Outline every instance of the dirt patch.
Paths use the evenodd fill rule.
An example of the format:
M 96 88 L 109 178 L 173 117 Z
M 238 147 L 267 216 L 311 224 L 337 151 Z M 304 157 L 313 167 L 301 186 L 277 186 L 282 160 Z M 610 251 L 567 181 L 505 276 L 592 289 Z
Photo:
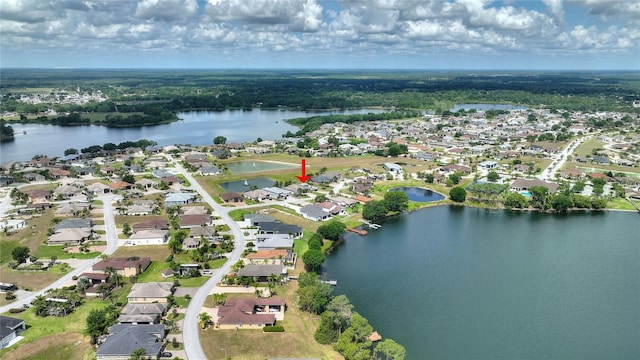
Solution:
M 87 354 L 93 352 L 89 343 L 88 338 L 76 333 L 63 333 L 44 337 L 28 344 L 28 346 L 21 346 L 2 355 L 2 360 L 19 360 L 37 358 L 80 360 L 87 358 Z
M 98 252 L 100 253 L 106 250 L 106 245 L 97 245 L 95 246 L 90 246 L 88 249 L 90 250 L 87 252 Z M 69 247 L 65 248 L 65 251 L 70 254 L 77 254 L 81 253 L 80 248 L 81 247 L 75 246 L 71 246 L 73 247 Z

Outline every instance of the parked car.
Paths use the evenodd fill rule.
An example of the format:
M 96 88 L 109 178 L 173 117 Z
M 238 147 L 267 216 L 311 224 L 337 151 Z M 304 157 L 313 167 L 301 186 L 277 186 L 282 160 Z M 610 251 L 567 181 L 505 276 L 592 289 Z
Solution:
M 161 355 L 161 357 L 164 357 L 169 358 L 173 356 L 174 355 L 170 352 L 162 352 Z

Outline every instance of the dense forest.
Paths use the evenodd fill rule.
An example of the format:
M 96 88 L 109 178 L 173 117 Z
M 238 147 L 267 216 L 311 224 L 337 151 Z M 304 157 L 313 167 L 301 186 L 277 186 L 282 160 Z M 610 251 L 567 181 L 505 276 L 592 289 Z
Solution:
M 176 112 L 200 109 L 215 110 L 265 108 L 273 109 L 284 107 L 299 110 L 344 109 L 376 107 L 410 110 L 431 110 L 439 113 L 448 112 L 455 103 L 504 103 L 525 105 L 530 107 L 590 112 L 606 111 L 640 112 L 640 108 L 633 108 L 632 102 L 640 99 L 640 72 L 561 72 L 553 73 L 531 72 L 513 72 L 507 73 L 483 72 L 469 73 L 444 71 L 255 71 L 171 70 L 30 70 L 8 69 L 0 72 L 0 110 L 40 116 L 50 107 L 60 112 L 108 113 L 113 116 L 102 121 L 105 126 L 132 126 L 165 122 L 177 119 Z M 20 97 L 39 89 L 47 95 L 78 91 L 85 92 L 101 91 L 110 100 L 103 102 L 91 102 L 83 105 L 39 103 L 31 104 L 18 101 Z M 142 118 L 131 113 L 144 114 Z

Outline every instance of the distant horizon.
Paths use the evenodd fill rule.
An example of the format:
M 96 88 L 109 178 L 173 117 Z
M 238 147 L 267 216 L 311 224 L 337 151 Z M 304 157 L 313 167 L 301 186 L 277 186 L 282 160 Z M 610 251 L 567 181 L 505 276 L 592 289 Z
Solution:
M 599 69 L 595 68 L 585 69 L 557 69 L 551 68 L 545 69 L 541 68 L 523 69 L 510 69 L 506 68 L 502 69 L 498 68 L 494 69 L 474 68 L 372 68 L 273 68 L 241 68 L 189 67 L 160 67 L 156 68 L 152 67 L 0 67 L 0 70 L 91 70 L 99 71 L 100 70 L 125 71 L 135 70 L 152 71 L 173 71 L 177 70 L 188 71 L 196 70 L 217 71 L 275 71 L 279 72 L 296 71 L 324 71 L 329 72 L 333 71 L 340 72 L 364 72 L 368 71 L 379 72 L 564 72 L 578 73 L 593 72 L 636 72 L 640 73 L 640 68 L 636 69 Z

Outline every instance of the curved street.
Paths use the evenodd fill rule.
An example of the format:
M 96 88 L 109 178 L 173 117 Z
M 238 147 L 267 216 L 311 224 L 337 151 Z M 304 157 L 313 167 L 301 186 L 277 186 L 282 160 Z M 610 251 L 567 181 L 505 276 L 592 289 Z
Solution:
M 74 269 L 46 287 L 21 299 L 15 301 L 0 308 L 0 313 L 8 312 L 11 308 L 21 307 L 26 304 L 30 304 L 36 297 L 43 294 L 50 289 L 61 288 L 71 281 L 74 276 L 77 276 L 84 272 L 100 260 L 100 256 L 86 261 L 80 266 Z M 112 201 L 116 200 L 117 196 L 110 194 L 95 198 L 103 202 L 103 207 L 105 226 L 105 230 L 107 241 L 107 247 L 102 254 L 110 255 L 116 251 L 118 244 L 115 221 L 113 213 Z
M 181 174 L 191 183 L 191 187 L 199 193 L 203 200 L 207 202 L 212 208 L 230 228 L 233 233 L 235 242 L 234 250 L 229 254 L 228 259 L 205 284 L 201 286 L 192 298 L 186 311 L 183 326 L 183 337 L 184 349 L 188 359 L 206 359 L 199 337 L 198 328 L 198 318 L 201 309 L 207 297 L 217 283 L 221 281 L 222 277 L 229 272 L 231 266 L 239 260 L 245 247 L 245 239 L 242 230 L 238 224 L 229 216 L 229 212 L 236 208 L 226 208 L 215 202 L 211 196 L 204 190 L 191 174 L 186 171 L 180 164 L 174 162 L 177 171 Z

